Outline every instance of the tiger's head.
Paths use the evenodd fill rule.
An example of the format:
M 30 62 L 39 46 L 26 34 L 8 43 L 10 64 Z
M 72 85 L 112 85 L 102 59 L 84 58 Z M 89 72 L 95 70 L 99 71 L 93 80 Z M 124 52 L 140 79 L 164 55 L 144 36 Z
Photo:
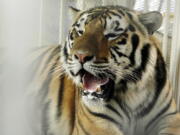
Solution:
M 146 48 L 151 46 L 147 46 L 149 38 L 153 32 L 157 30 L 161 26 L 162 17 L 159 12 L 140 13 L 118 6 L 107 6 L 105 7 L 98 7 L 82 12 L 75 10 L 77 13 L 76 19 L 71 28 L 67 37 L 66 41 L 61 50 L 61 61 L 66 72 L 70 77 L 77 85 L 81 87 L 82 91 L 82 96 L 92 100 L 106 100 L 110 99 L 113 95 L 113 91 L 117 89 L 123 90 L 125 87 L 126 80 L 132 81 L 136 81 L 141 78 L 142 71 L 143 73 L 145 69 L 144 63 L 148 61 L 146 56 L 149 53 Z

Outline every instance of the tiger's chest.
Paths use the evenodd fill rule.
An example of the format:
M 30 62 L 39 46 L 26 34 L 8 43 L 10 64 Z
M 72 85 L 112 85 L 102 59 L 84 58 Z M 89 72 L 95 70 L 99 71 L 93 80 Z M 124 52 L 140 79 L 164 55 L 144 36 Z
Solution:
M 152 130 L 147 132 L 146 130 L 145 132 L 145 123 L 142 121 L 137 122 L 133 121 L 128 125 L 125 123 L 121 123 L 124 124 L 123 127 L 120 128 L 120 125 L 115 125 L 113 124 L 109 121 L 102 121 L 104 120 L 100 121 L 102 122 L 98 121 L 99 120 L 95 121 L 93 125 L 89 126 L 87 125 L 83 125 L 86 123 L 77 124 L 75 127 L 74 131 L 72 135 L 157 135 L 157 131 L 156 127 Z M 96 123 L 100 124 L 101 123 L 101 126 L 97 125 L 96 124 Z

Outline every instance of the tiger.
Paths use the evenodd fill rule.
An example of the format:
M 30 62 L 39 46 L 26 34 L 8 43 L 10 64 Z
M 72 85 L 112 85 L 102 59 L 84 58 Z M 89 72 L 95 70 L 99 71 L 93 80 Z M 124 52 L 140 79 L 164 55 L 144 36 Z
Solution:
M 71 7 L 74 20 L 70 28 L 66 39 L 62 45 L 46 46 L 39 49 L 35 50 L 31 58 L 33 62 L 30 67 L 34 74 L 31 75 L 31 82 L 34 84 L 32 89 L 36 92 L 41 103 L 43 132 L 47 135 L 180 135 L 180 116 L 177 110 L 167 71 L 166 66 L 160 47 L 160 43 L 157 38 L 153 35 L 160 27 L 162 22 L 162 16 L 159 12 L 155 11 L 144 13 L 139 12 L 134 10 L 119 6 L 101 6 L 82 11 Z

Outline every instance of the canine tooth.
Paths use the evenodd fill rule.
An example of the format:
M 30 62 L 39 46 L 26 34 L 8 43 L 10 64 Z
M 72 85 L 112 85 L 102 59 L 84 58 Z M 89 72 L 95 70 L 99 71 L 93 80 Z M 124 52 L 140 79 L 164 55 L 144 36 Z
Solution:
M 101 88 L 99 86 L 97 89 L 97 93 L 101 92 Z

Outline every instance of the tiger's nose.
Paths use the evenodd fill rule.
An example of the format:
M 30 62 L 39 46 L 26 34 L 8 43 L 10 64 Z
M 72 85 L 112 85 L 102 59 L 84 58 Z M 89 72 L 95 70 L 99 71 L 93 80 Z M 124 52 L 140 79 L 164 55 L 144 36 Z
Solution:
M 79 62 L 84 63 L 93 59 L 94 56 L 93 55 L 83 54 L 74 54 L 75 58 L 79 60 Z

